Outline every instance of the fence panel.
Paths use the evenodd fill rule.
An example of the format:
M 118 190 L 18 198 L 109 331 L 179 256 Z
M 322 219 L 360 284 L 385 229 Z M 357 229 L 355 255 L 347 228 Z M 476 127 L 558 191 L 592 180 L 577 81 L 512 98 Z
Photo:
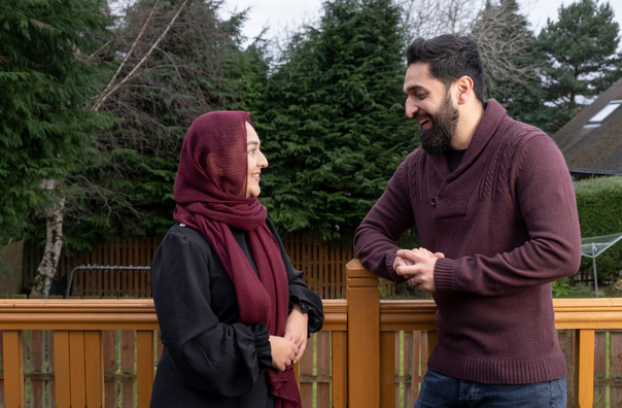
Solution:
M 318 234 L 307 237 L 291 233 L 283 242 L 295 268 L 304 272 L 303 279 L 307 285 L 324 299 L 336 299 L 345 297 L 345 265 L 354 255 L 352 248 L 346 248 L 331 241 L 325 241 Z M 69 255 L 63 250 L 56 275 L 66 278 L 68 284 L 71 271 L 79 265 L 128 266 L 150 266 L 162 238 L 140 237 L 138 238 L 117 238 L 94 247 L 92 251 Z M 72 296 L 113 297 L 148 298 L 152 296 L 149 271 L 111 270 L 77 270 L 74 275 L 72 290 Z M 33 280 L 39 263 L 43 255 L 43 250 L 32 242 L 25 242 L 23 280 L 27 284 Z M 381 278 L 380 285 L 383 296 L 394 296 L 396 284 Z

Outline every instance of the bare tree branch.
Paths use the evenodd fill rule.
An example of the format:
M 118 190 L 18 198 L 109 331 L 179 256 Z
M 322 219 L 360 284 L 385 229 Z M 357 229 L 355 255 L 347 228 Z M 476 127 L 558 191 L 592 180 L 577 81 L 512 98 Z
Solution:
M 127 54 L 108 84 L 100 94 L 100 96 L 97 97 L 98 101 L 92 110 L 98 111 L 101 107 L 106 96 L 107 92 L 114 83 L 117 78 L 122 70 L 125 64 L 129 59 L 149 24 L 161 0 L 157 0 L 141 30 Z

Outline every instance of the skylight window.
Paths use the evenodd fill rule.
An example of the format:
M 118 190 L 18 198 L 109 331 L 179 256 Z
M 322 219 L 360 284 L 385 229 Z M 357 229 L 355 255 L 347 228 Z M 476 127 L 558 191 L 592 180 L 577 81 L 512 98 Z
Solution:
M 615 100 L 612 101 L 594 116 L 590 119 L 588 123 L 585 127 L 596 127 L 600 126 L 603 121 L 613 112 L 622 105 L 622 100 Z

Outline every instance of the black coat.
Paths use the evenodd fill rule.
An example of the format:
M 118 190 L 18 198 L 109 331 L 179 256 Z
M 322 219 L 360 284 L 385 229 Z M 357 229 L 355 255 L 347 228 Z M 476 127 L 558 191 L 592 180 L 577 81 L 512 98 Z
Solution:
M 152 262 L 151 281 L 154 300 L 164 346 L 163 354 L 158 364 L 150 408 L 200 407 L 219 408 L 274 408 L 274 402 L 269 386 L 267 372 L 272 363 L 268 330 L 262 322 L 252 325 L 240 323 L 237 298 L 235 288 L 219 258 L 200 231 L 175 224 L 166 235 Z M 272 222 L 268 219 L 266 223 L 278 241 L 289 280 L 290 305 L 297 302 L 309 316 L 309 333 L 321 330 L 323 319 L 321 299 L 302 282 L 302 273 L 294 269 Z M 247 233 L 241 230 L 231 229 L 233 235 L 257 273 Z

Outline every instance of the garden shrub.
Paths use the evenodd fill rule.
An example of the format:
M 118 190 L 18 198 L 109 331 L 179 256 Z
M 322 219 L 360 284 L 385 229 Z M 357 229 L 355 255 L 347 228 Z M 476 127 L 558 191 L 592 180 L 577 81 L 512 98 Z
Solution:
M 581 236 L 585 238 L 622 233 L 622 177 L 618 176 L 581 180 L 574 183 L 581 229 Z M 620 276 L 622 269 L 622 242 L 621 240 L 596 258 L 598 278 L 599 282 L 608 281 L 616 281 Z M 580 276 L 593 276 L 592 258 L 583 257 L 580 269 Z

